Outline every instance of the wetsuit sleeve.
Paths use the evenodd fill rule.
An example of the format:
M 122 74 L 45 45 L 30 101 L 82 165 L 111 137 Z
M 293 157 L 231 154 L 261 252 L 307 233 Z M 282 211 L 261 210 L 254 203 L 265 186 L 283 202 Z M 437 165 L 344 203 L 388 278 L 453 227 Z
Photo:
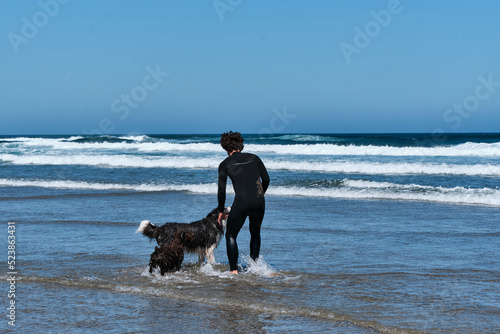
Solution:
M 270 179 L 266 168 L 262 161 L 258 157 L 259 165 L 259 171 L 262 182 L 263 192 L 265 193 L 270 183 Z
M 219 165 L 218 176 L 218 208 L 219 212 L 224 212 L 224 210 L 226 195 L 227 175 L 226 168 L 224 162 L 223 162 Z

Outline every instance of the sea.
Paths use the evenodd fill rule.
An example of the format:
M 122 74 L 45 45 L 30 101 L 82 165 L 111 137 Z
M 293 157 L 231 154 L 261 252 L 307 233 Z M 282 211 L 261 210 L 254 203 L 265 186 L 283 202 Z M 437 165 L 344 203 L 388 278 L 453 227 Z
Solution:
M 219 143 L 220 135 L 121 135 L 0 136 L 0 244 L 3 260 L 0 265 L 0 332 L 47 333 L 500 333 L 500 134 L 465 134 L 432 135 L 428 134 L 244 134 L 244 152 L 256 153 L 267 167 L 272 182 L 266 194 L 266 212 L 262 228 L 261 257 L 255 262 L 250 259 L 248 221 L 238 235 L 240 275 L 230 275 L 224 238 L 215 252 L 215 264 L 199 263 L 196 255 L 186 254 L 181 271 L 161 275 L 156 271 L 149 273 L 147 264 L 156 244 L 135 231 L 145 218 L 158 225 L 168 222 L 188 223 L 202 218 L 217 206 L 217 167 L 226 156 Z M 226 205 L 230 206 L 234 195 L 230 182 Z

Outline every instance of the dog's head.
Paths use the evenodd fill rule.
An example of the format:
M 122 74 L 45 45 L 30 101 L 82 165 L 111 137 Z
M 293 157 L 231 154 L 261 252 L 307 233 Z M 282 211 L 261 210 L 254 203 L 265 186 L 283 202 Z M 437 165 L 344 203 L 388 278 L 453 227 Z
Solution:
M 211 212 L 207 214 L 206 219 L 213 220 L 217 220 L 219 212 L 217 208 L 216 208 L 211 211 Z
M 217 208 L 214 208 L 206 217 L 206 219 L 210 220 L 212 222 L 217 226 L 221 226 L 218 224 L 218 220 L 219 212 Z M 231 210 L 231 207 L 225 207 L 224 212 L 227 216 L 228 215 Z M 226 218 L 222 220 L 222 227 L 225 229 L 227 222 L 227 217 Z
M 224 212 L 225 216 L 226 214 L 226 218 L 224 218 L 221 222 L 223 228 L 225 229 L 227 225 L 227 222 L 228 216 L 231 210 L 231 207 L 225 207 Z

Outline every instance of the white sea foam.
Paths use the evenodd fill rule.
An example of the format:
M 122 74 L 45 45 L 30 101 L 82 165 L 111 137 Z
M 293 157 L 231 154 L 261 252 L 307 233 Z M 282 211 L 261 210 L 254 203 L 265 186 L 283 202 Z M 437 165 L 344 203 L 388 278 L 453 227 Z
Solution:
M 301 142 L 309 141 L 312 142 L 317 142 L 322 141 L 331 142 L 340 141 L 338 138 L 334 137 L 318 135 L 308 134 L 291 134 L 287 135 L 281 135 L 273 138 L 281 140 L 285 140 Z M 272 138 L 268 138 L 264 137 L 264 139 L 270 139 Z
M 334 188 L 288 187 L 275 187 L 269 190 L 269 195 L 288 196 L 321 197 L 328 198 L 363 199 L 411 200 L 409 201 L 425 201 L 458 204 L 472 204 L 494 206 L 500 206 L 500 189 L 482 188 L 478 189 L 474 188 L 454 187 L 455 188 L 436 187 L 416 185 L 401 185 L 383 182 L 359 181 L 345 181 L 346 187 Z
M 80 140 L 84 138 L 83 136 L 72 136 L 69 138 L 65 140 L 68 141 Z
M 82 154 L 74 155 L 24 155 L 0 154 L 0 161 L 8 162 L 20 165 L 80 165 L 95 166 L 118 167 L 151 168 L 208 168 L 213 169 L 217 168 L 221 161 L 220 159 L 210 158 L 201 158 L 171 157 L 145 156 L 121 155 L 86 155 Z
M 378 155 L 383 156 L 427 156 L 431 157 L 440 156 L 469 156 L 500 157 L 500 143 L 478 143 L 469 142 L 451 146 L 419 147 L 404 147 L 361 145 L 341 145 L 330 143 L 306 144 L 293 144 L 289 145 L 271 144 L 266 145 L 258 144 L 247 144 L 245 150 L 249 152 L 288 155 L 313 155 L 354 156 Z M 203 142 L 199 143 L 183 143 L 161 140 L 154 141 L 146 140 L 152 138 L 142 135 L 117 137 L 128 142 L 84 142 L 72 141 L 84 137 L 73 137 L 69 139 L 43 138 L 28 138 L 24 137 L 1 139 L 5 141 L 16 141 L 27 147 L 47 147 L 57 150 L 75 150 L 82 149 L 105 150 L 132 150 L 142 152 L 182 152 L 191 153 L 202 152 L 221 153 L 221 148 L 219 144 Z M 304 136 L 297 140 L 310 140 L 317 136 Z
M 243 273 L 250 273 L 255 275 L 269 277 L 273 277 L 277 276 L 277 271 L 264 261 L 263 257 L 261 256 L 256 260 L 258 261 L 253 261 L 250 256 L 244 254 L 241 258 L 241 263 L 245 269 Z M 207 276 L 214 276 L 224 278 L 235 278 L 227 269 L 221 271 L 213 267 L 213 265 L 207 263 L 200 266 L 200 273 L 201 273 Z
M 484 164 L 462 164 L 410 163 L 406 162 L 390 163 L 347 161 L 300 161 L 276 160 L 268 159 L 265 166 L 271 170 L 280 170 L 337 173 L 383 175 L 413 175 L 417 174 L 440 175 L 496 176 L 500 176 L 500 165 Z M 160 168 L 216 169 L 220 163 L 220 158 L 190 158 L 182 156 L 174 157 L 150 156 L 121 155 L 25 155 L 0 154 L 0 161 L 21 165 L 81 165 L 111 167 Z
M 246 255 L 247 256 L 242 256 L 242 263 L 247 265 L 247 269 L 246 267 L 246 272 L 260 276 L 270 277 L 274 277 L 277 275 L 277 271 L 273 268 L 264 260 L 263 256 L 261 256 L 255 261 L 252 260 L 250 256 Z
M 380 175 L 417 174 L 440 175 L 459 175 L 482 176 L 496 176 L 500 175 L 500 166 L 496 165 L 483 164 L 469 165 L 421 163 L 391 163 L 338 161 L 326 162 L 300 162 L 278 161 L 265 162 L 269 169 L 283 170 L 319 172 L 340 173 L 361 174 Z
M 223 278 L 232 278 L 232 273 L 231 275 L 228 269 L 222 271 L 215 268 L 214 267 L 211 263 L 206 263 L 201 265 L 200 269 L 200 273 L 207 276 L 211 276 Z
M 64 180 L 26 180 L 22 179 L 18 180 L 10 179 L 0 179 L 0 186 L 19 187 L 33 187 L 59 189 L 101 190 L 121 190 L 145 192 L 172 191 L 184 191 L 202 194 L 212 194 L 218 186 L 214 183 L 210 184 L 190 184 L 176 185 L 134 184 L 101 183 L 91 182 L 76 181 Z
M 251 151 L 291 155 L 322 155 L 345 156 L 364 156 L 368 155 L 393 156 L 489 156 L 496 157 L 500 156 L 500 143 L 466 143 L 453 146 L 423 147 L 401 147 L 383 146 L 361 145 L 312 144 L 280 145 L 247 145 L 247 150 Z
M 31 138 L 21 137 L 17 138 L 1 139 L 4 141 L 18 142 L 26 148 L 36 148 L 56 150 L 69 150 L 73 151 L 84 150 L 111 150 L 128 151 L 151 152 L 204 152 L 223 153 L 221 146 L 219 144 L 207 143 L 176 143 L 164 141 L 158 141 L 154 142 L 147 140 L 151 137 L 143 136 L 126 136 L 115 138 L 118 139 L 127 140 L 123 142 L 111 142 L 107 141 L 99 142 L 80 142 L 75 140 L 84 138 L 82 137 L 72 137 L 72 140 L 68 139 L 38 138 Z
M 146 135 L 131 135 L 129 136 L 123 136 L 117 137 L 120 139 L 132 141 L 136 141 L 140 142 L 152 138 Z
M 198 284 L 199 282 L 193 279 L 190 274 L 183 269 L 179 271 L 165 273 L 164 275 L 161 275 L 159 267 L 154 267 L 151 273 L 149 271 L 149 266 L 145 266 L 140 273 L 141 276 L 147 277 L 151 279 L 153 283 L 174 284 L 176 285 L 180 283 Z M 156 291 L 154 288 L 148 288 L 152 291 Z M 121 291 L 126 291 L 125 289 Z M 122 289 L 122 287 L 119 288 Z
M 344 179 L 340 187 L 326 187 L 274 186 L 270 188 L 266 194 L 272 196 L 286 196 L 336 198 L 404 200 L 425 201 L 459 204 L 473 204 L 495 206 L 500 206 L 500 190 L 488 188 L 473 188 L 457 187 L 451 188 L 427 186 L 412 184 L 400 184 L 359 180 Z M 94 183 L 64 180 L 43 181 L 39 180 L 22 180 L 0 179 L 0 186 L 27 187 L 35 187 L 59 189 L 104 190 L 121 190 L 146 192 L 165 191 L 184 191 L 199 194 L 216 194 L 218 186 L 214 183 L 173 185 L 135 184 Z M 232 188 L 228 188 L 228 194 L 233 194 Z

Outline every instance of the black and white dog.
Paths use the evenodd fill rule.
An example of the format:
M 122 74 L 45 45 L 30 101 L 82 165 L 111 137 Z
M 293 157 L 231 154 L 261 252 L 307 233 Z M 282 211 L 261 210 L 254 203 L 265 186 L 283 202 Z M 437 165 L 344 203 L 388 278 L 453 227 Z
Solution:
M 136 233 L 139 232 L 151 239 L 156 239 L 159 246 L 167 245 L 173 242 L 175 233 L 179 230 L 184 230 L 193 233 L 194 237 L 190 241 L 183 244 L 185 252 L 198 254 L 199 263 L 203 263 L 205 259 L 210 263 L 215 263 L 214 250 L 218 245 L 223 236 L 227 221 L 225 218 L 220 225 L 218 222 L 218 210 L 214 208 L 206 217 L 202 219 L 188 224 L 184 223 L 166 223 L 161 226 L 157 226 L 147 220 L 142 221 Z M 224 210 L 226 214 L 230 212 L 230 206 Z

